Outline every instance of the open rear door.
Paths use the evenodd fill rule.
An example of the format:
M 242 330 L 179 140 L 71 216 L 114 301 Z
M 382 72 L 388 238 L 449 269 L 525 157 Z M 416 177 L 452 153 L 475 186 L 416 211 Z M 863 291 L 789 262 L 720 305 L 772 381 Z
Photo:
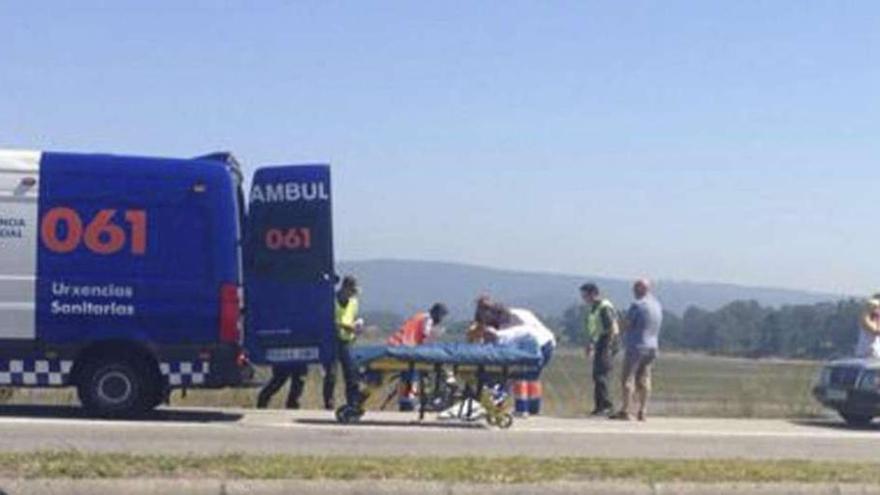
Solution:
M 258 168 L 251 186 L 244 238 L 245 310 L 245 343 L 252 362 L 277 364 L 297 362 L 304 363 L 327 361 L 333 358 L 335 330 L 334 319 L 334 261 L 333 257 L 330 170 L 327 165 L 305 165 Z

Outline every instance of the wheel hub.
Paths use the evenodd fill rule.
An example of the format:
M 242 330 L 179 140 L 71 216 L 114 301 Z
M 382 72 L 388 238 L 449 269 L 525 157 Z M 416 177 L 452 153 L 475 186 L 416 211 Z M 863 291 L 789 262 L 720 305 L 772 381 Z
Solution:
M 97 390 L 99 398 L 102 402 L 113 404 L 121 404 L 127 401 L 131 395 L 133 387 L 130 378 L 123 373 L 118 371 L 112 371 L 101 376 L 98 383 Z

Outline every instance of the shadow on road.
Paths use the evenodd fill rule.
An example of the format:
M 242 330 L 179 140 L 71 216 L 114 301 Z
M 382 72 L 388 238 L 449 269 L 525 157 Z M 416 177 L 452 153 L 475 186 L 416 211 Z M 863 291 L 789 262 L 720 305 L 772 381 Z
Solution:
M 224 412 L 205 410 L 188 410 L 158 409 L 140 417 L 128 420 L 132 421 L 188 422 L 200 423 L 235 422 L 241 420 L 243 415 Z M 93 420 L 105 418 L 96 418 L 88 416 L 80 407 L 72 406 L 38 405 L 0 405 L 0 417 L 14 417 Z
M 346 425 L 351 427 L 364 426 L 371 426 L 390 427 L 401 426 L 419 428 L 460 429 L 485 429 L 489 427 L 482 422 L 468 423 L 457 422 L 427 421 L 405 421 L 361 419 L 359 422 Z M 317 425 L 321 426 L 336 425 L 343 426 L 333 419 L 316 419 L 304 418 L 294 420 L 295 423 L 307 425 Z
M 800 426 L 806 426 L 841 431 L 875 431 L 880 432 L 880 422 L 874 422 L 865 426 L 851 426 L 840 420 L 818 419 L 802 419 L 798 420 L 789 420 L 792 424 Z

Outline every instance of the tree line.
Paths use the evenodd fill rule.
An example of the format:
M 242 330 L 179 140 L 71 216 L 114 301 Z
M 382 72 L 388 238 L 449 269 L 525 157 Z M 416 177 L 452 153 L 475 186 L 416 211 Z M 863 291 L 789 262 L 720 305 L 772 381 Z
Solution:
M 862 302 L 853 299 L 808 305 L 789 305 L 778 307 L 763 306 L 755 301 L 736 301 L 712 311 L 694 307 L 689 308 L 681 315 L 665 311 L 661 337 L 661 348 L 669 350 L 692 351 L 721 355 L 748 357 L 775 357 L 825 359 L 851 355 L 857 338 L 857 319 L 862 307 Z M 539 315 L 546 324 L 556 332 L 561 344 L 573 346 L 585 345 L 584 320 L 585 306 L 572 304 L 561 316 Z M 403 320 L 402 316 L 387 312 L 376 312 L 365 315 L 368 321 L 387 331 L 399 327 Z M 446 340 L 461 340 L 469 323 L 465 321 L 447 322 Z M 626 312 L 624 308 L 618 308 L 621 313 Z
M 712 311 L 690 306 L 681 316 L 665 311 L 661 337 L 661 348 L 704 352 L 713 354 L 748 357 L 778 357 L 822 359 L 851 355 L 857 336 L 857 319 L 863 305 L 855 299 L 808 305 L 788 305 L 776 308 L 763 306 L 754 301 L 736 301 Z M 584 340 L 583 329 L 584 306 L 572 306 L 565 311 L 560 328 L 570 344 L 582 344 Z

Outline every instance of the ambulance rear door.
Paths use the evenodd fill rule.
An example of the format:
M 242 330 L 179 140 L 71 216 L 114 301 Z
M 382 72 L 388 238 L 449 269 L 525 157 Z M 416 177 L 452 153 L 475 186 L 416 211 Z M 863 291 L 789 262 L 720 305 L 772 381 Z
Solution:
M 327 362 L 333 358 L 335 337 L 334 312 L 334 260 L 333 249 L 330 168 L 326 165 L 295 165 L 260 168 L 256 171 L 251 185 L 243 241 L 245 308 L 245 344 L 252 362 L 270 364 Z

